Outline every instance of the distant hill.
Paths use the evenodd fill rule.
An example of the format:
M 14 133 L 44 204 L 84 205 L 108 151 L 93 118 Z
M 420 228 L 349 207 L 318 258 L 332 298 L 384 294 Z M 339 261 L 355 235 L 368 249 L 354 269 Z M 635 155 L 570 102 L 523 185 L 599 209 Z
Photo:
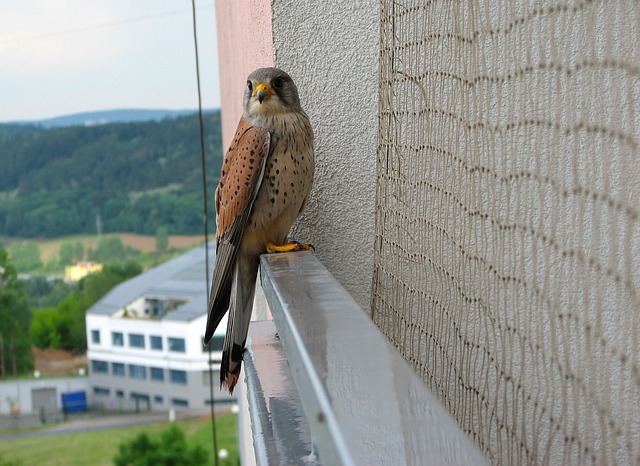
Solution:
M 199 126 L 197 114 L 169 118 L 166 112 L 162 118 L 139 122 L 101 124 L 94 126 L 74 126 L 47 128 L 31 124 L 0 124 L 0 236 L 33 238 L 38 237 L 49 238 L 72 234 L 95 233 L 98 228 L 104 233 L 119 231 L 154 235 L 159 227 L 166 227 L 169 234 L 198 234 L 202 232 L 202 194 Z M 210 190 L 217 183 L 222 157 L 219 110 L 205 113 L 205 141 L 207 153 L 207 177 Z
M 37 121 L 21 122 L 19 123 L 35 124 L 47 129 L 51 128 L 73 126 L 77 125 L 84 126 L 91 126 L 103 124 L 151 121 L 159 121 L 163 119 L 196 114 L 198 110 L 177 110 L 155 109 L 118 109 L 110 110 L 80 113 L 56 117 Z M 214 110 L 206 110 L 207 114 Z

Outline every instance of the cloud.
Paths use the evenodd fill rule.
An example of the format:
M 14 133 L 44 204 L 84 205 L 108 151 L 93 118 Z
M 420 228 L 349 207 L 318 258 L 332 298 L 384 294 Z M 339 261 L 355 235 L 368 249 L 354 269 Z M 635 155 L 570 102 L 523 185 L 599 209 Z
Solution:
M 185 15 L 190 11 L 184 7 L 180 10 L 158 11 L 157 3 L 148 0 L 134 2 L 118 0 L 111 0 L 106 2 L 61 0 L 54 2 L 47 0 L 33 0 L 25 4 L 16 1 L 9 10 L 3 13 L 0 23 L 0 52 L 8 64 L 35 67 L 53 63 L 66 64 L 91 61 L 114 56 L 144 37 L 144 32 L 149 30 L 149 23 L 156 19 L 180 14 Z M 177 1 L 165 2 L 167 6 L 175 5 Z
M 0 121 L 22 118 L 38 118 L 71 112 L 128 106 L 141 106 L 179 108 L 194 108 L 197 103 L 195 99 L 195 71 L 190 3 L 179 0 L 84 0 L 4 0 L 0 24 L 0 87 L 3 91 L 0 106 Z M 201 67 L 203 82 L 207 84 L 203 92 L 206 106 L 219 106 L 214 6 L 212 0 L 199 0 L 197 4 Z

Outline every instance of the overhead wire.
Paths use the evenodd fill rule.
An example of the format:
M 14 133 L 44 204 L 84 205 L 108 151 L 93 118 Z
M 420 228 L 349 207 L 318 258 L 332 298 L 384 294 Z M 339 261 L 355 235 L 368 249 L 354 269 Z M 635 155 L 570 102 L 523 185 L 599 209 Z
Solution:
M 147 15 L 130 18 L 116 20 L 85 26 L 35 34 L 12 37 L 4 37 L 0 36 L 0 43 L 4 46 L 41 39 L 95 30 L 102 29 L 154 19 L 178 15 L 188 13 L 191 9 L 181 9 L 179 10 L 173 10 Z M 197 9 L 205 8 L 202 6 Z
M 205 246 L 205 276 L 206 296 L 209 297 L 209 288 L 210 284 L 209 273 L 209 264 L 208 201 L 206 171 L 206 151 L 204 139 L 204 131 L 200 74 L 197 31 L 197 18 L 195 0 L 191 0 L 192 7 L 193 27 L 193 33 L 195 56 L 197 85 L 199 128 L 200 138 L 203 204 L 203 215 Z M 218 455 L 217 436 L 215 420 L 215 406 L 213 378 L 213 374 L 212 343 L 207 344 L 208 354 L 208 363 L 210 398 L 210 408 L 212 428 L 212 443 L 215 466 L 218 466 Z

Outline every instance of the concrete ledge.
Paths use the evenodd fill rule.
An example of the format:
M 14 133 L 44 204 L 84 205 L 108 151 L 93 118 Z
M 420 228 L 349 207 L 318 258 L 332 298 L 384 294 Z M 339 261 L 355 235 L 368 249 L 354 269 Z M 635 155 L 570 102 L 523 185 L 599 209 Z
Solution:
M 399 354 L 348 294 L 311 252 L 261 256 L 262 286 L 276 324 L 279 337 L 310 433 L 321 463 L 326 465 L 461 464 L 488 464 L 484 457 Z M 257 373 L 258 379 L 270 375 Z M 253 339 L 251 345 L 255 354 L 255 343 Z

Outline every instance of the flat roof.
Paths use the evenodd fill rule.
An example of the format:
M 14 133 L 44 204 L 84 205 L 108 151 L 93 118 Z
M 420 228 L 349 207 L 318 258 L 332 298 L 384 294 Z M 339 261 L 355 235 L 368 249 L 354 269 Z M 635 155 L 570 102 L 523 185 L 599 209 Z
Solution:
M 171 298 L 187 300 L 174 310 L 157 319 L 158 320 L 189 321 L 206 314 L 208 301 L 207 291 L 209 285 L 206 281 L 205 266 L 206 261 L 205 248 L 203 244 L 178 257 L 145 272 L 118 285 L 86 311 L 88 315 L 111 315 L 141 297 L 153 299 L 164 299 Z M 211 278 L 214 264 L 215 252 L 215 242 L 209 242 L 210 258 L 209 265 L 211 271 L 208 278 Z

